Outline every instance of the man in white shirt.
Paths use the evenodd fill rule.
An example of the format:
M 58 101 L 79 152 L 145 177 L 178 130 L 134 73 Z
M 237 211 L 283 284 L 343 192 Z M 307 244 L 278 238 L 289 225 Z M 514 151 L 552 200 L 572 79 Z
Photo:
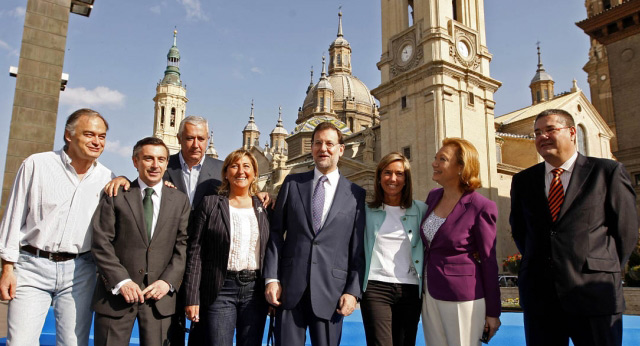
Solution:
M 67 118 L 64 134 L 65 147 L 61 150 L 35 154 L 25 159 L 18 172 L 0 228 L 0 256 L 2 260 L 2 275 L 0 279 L 0 295 L 3 300 L 9 300 L 7 323 L 8 327 L 7 343 L 13 345 L 36 345 L 49 308 L 52 304 L 56 315 L 57 344 L 65 345 L 87 345 L 92 318 L 90 303 L 95 284 L 95 264 L 90 253 L 91 241 L 90 220 L 99 201 L 102 186 L 114 177 L 111 171 L 96 161 L 104 149 L 108 124 L 100 114 L 90 109 L 79 109 Z
M 97 264 L 99 275 L 92 306 L 96 312 L 95 331 L 95 341 L 97 345 L 125 345 L 129 342 L 134 320 L 138 320 L 142 345 L 168 345 L 171 316 L 175 313 L 177 292 L 182 282 L 186 260 L 187 227 L 190 210 L 189 196 L 177 190 L 166 187 L 162 182 L 168 160 L 168 149 L 160 138 L 148 137 L 136 142 L 132 158 L 139 175 L 128 191 L 120 191 L 116 197 L 104 196 L 95 212 L 92 222 L 93 230 L 92 252 Z

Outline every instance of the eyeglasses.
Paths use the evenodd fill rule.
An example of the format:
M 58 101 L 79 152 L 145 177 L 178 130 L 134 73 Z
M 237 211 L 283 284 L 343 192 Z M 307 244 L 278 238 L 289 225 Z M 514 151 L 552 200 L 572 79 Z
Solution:
M 319 141 L 314 141 L 313 144 L 314 147 L 320 148 L 324 145 L 323 144 L 327 147 L 326 148 L 330 150 L 342 144 L 330 142 L 325 142 L 318 140 Z
M 571 128 L 570 126 L 566 126 L 564 127 L 548 128 L 544 130 L 536 130 L 534 131 L 534 135 L 537 139 L 538 138 L 542 136 L 545 136 L 550 137 L 548 136 L 553 135 L 559 130 Z

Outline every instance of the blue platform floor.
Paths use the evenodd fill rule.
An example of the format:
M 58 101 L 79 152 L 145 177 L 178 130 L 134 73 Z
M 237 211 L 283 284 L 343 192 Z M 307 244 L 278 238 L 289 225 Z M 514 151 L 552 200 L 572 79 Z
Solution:
M 498 346 L 512 346 L 525 345 L 522 313 L 507 312 L 502 314 L 501 319 L 502 325 L 497 335 L 490 341 L 489 345 Z M 346 346 L 357 346 L 366 345 L 364 330 L 360 310 L 356 310 L 351 316 L 345 318 L 341 345 Z M 623 315 L 623 346 L 636 346 L 640 345 L 640 316 Z M 50 308 L 40 339 L 40 345 L 46 346 L 55 345 L 55 321 L 53 316 L 53 312 Z M 133 331 L 130 345 L 139 345 L 139 338 L 137 324 L 136 324 Z M 424 345 L 424 339 L 421 322 L 420 322 L 417 338 L 416 345 Z M 263 344 L 266 344 L 268 326 L 265 328 Z M 6 338 L 0 339 L 0 345 L 6 345 Z M 91 334 L 90 345 L 93 345 L 93 328 Z M 309 341 L 306 345 L 310 345 Z

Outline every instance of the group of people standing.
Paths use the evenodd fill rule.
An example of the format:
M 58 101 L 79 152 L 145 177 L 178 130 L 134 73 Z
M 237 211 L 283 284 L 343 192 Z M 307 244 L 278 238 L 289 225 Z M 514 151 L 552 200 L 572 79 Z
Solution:
M 0 254 L 2 258 L 1 299 L 9 300 L 8 345 L 35 345 L 50 304 L 54 306 L 58 345 L 87 345 L 92 308 L 95 312 L 95 345 L 127 345 L 136 318 L 143 345 L 184 345 L 185 317 L 192 321 L 188 345 L 232 345 L 235 333 L 236 345 L 261 345 L 267 313 L 275 315 L 275 345 L 287 346 L 305 345 L 307 329 L 313 345 L 340 345 L 343 319 L 361 305 L 367 345 L 414 346 L 421 316 L 427 345 L 477 345 L 490 340 L 499 329 L 501 308 L 496 251 L 497 205 L 476 191 L 481 186 L 479 153 L 467 139 L 446 138 L 432 161 L 433 180 L 441 186 L 429 192 L 425 202 L 414 200 L 410 161 L 397 151 L 383 156 L 376 169 L 372 201 L 365 203 L 365 190 L 343 177 L 337 167 L 345 148 L 342 132 L 329 122 L 319 124 L 310 136 L 314 170 L 285 177 L 273 209 L 270 196 L 257 190 L 258 164 L 249 150 L 235 150 L 223 162 L 204 156 L 209 130 L 204 118 L 189 116 L 179 125 L 180 152 L 170 156 L 165 143 L 149 136 L 136 143 L 131 160 L 140 175 L 133 181 L 118 177 L 96 161 L 104 148 L 108 124 L 100 114 L 85 108 L 70 115 L 65 128 L 65 147 L 60 151 L 31 155 L 20 167 L 0 229 Z M 623 302 L 620 273 L 637 242 L 638 224 L 633 187 L 621 163 L 579 155 L 575 146 L 576 129 L 570 114 L 560 110 L 548 110 L 537 116 L 534 126 L 537 150 L 545 161 L 513 176 L 511 222 L 513 237 L 523 256 L 519 285 L 527 345 L 566 345 L 571 337 L 575 345 L 621 345 Z

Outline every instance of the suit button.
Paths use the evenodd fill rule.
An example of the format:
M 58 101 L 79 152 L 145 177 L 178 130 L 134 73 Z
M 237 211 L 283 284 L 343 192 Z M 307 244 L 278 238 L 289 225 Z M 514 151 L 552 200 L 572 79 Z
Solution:
M 550 234 L 552 236 L 556 236 L 557 234 L 557 232 L 555 231 L 551 231 Z
M 419 263 L 419 260 L 415 260 L 415 263 Z
M 408 233 L 412 233 L 412 230 L 408 230 Z
M 145 273 L 144 272 L 143 268 L 142 270 L 141 268 L 138 272 L 141 274 Z

